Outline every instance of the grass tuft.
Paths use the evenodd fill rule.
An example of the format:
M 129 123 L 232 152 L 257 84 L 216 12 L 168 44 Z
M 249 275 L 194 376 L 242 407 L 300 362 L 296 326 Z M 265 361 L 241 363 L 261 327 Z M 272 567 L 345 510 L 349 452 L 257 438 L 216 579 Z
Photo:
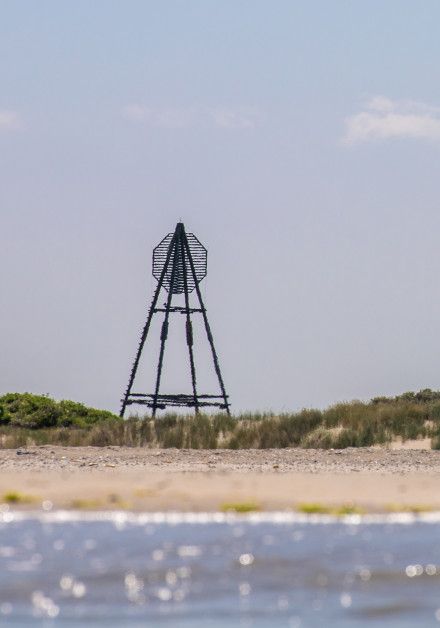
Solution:
M 403 513 L 401 512 L 416 514 L 432 511 L 432 506 L 420 504 L 403 504 L 394 503 L 386 505 L 385 510 L 391 513 Z
M 37 497 L 21 493 L 17 491 L 11 491 L 4 494 L 3 498 L 3 502 L 11 504 L 29 504 L 38 501 Z
M 306 514 L 331 514 L 331 508 L 325 505 L 317 503 L 299 503 L 296 508 L 297 511 Z
M 251 502 L 240 502 L 236 503 L 226 503 L 222 504 L 220 508 L 222 512 L 233 512 L 242 514 L 247 513 L 253 512 L 257 512 L 261 510 L 261 507 L 257 503 Z
M 339 516 L 343 516 L 359 514 L 364 514 L 365 512 L 363 509 L 353 504 L 344 504 L 336 506 L 331 506 L 318 503 L 302 503 L 297 505 L 296 510 L 299 512 L 306 514 L 321 514 Z
M 95 510 L 102 509 L 103 505 L 101 501 L 97 499 L 88 499 L 78 498 L 71 501 L 71 508 L 78 510 Z

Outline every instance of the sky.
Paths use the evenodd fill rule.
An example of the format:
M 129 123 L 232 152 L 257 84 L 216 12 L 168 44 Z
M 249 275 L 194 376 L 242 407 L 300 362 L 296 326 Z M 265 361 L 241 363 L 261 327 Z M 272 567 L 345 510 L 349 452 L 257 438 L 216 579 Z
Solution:
M 201 286 L 233 411 L 287 411 L 426 388 L 440 389 L 440 79 L 439 1 L 375 0 L 364 2 L 313 0 L 134 0 L 114 1 L 0 0 L 0 394 L 13 391 L 47 394 L 117 411 L 155 286 L 151 273 L 151 250 L 181 219 L 208 249 L 208 273 Z M 181 315 L 176 315 L 165 355 L 162 392 L 191 392 Z M 148 340 L 136 392 L 152 392 L 159 322 Z M 203 329 L 196 325 L 196 360 L 205 392 L 216 392 Z

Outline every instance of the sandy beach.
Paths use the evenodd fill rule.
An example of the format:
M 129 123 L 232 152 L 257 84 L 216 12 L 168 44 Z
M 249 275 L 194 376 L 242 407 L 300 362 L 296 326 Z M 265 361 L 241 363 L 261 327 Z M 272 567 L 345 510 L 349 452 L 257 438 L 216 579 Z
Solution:
M 174 510 L 185 511 L 210 511 L 224 509 L 227 504 L 253 503 L 263 510 L 295 509 L 302 504 L 312 502 L 327 505 L 353 504 L 371 511 L 411 508 L 440 509 L 438 483 L 440 476 L 440 451 L 405 449 L 364 448 L 339 450 L 282 449 L 272 450 L 163 450 L 110 447 L 103 448 L 83 447 L 74 448 L 43 446 L 24 449 L 0 451 L 0 499 L 8 501 L 7 494 L 16 493 L 20 496 L 12 506 L 22 508 L 37 508 L 44 501 L 52 503 L 54 508 L 123 509 L 142 511 Z

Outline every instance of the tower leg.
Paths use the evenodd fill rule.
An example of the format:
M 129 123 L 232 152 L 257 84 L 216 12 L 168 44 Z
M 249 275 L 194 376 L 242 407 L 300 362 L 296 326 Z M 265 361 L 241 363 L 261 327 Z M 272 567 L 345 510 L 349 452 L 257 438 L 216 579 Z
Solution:
M 190 319 L 189 298 L 187 272 L 185 257 L 185 246 L 183 237 L 181 237 L 180 241 L 182 260 L 183 276 L 185 300 L 186 316 L 186 338 L 188 347 L 193 394 L 194 398 L 194 404 L 195 414 L 199 413 L 198 399 L 197 395 L 196 376 L 193 347 L 193 334 L 191 318 Z
M 173 236 L 168 250 L 166 259 L 149 311 L 147 320 L 141 334 L 141 336 L 138 348 L 132 368 L 127 388 L 123 399 L 119 417 L 123 417 L 126 409 L 127 403 L 136 375 L 141 355 L 149 330 L 152 318 L 162 286 L 165 275 L 168 269 L 172 251 L 174 247 L 175 240 L 175 236 Z
M 173 262 L 168 295 L 166 305 L 165 317 L 162 325 L 161 336 L 161 341 L 157 372 L 155 391 L 153 399 L 152 416 L 154 419 L 157 409 L 157 398 L 159 393 L 162 370 L 165 344 L 168 334 L 168 324 L 174 284 L 176 269 L 178 265 L 178 258 L 180 254 L 180 248 L 179 246 L 180 238 L 177 233 L 177 228 L 176 230 L 173 249 L 174 249 Z
M 194 281 L 197 295 L 201 308 L 205 327 L 212 354 L 214 365 L 225 406 L 227 414 L 230 415 L 229 405 L 223 380 L 215 347 L 213 337 L 208 320 L 199 285 L 188 241 L 185 232 L 183 238 L 187 255 Z

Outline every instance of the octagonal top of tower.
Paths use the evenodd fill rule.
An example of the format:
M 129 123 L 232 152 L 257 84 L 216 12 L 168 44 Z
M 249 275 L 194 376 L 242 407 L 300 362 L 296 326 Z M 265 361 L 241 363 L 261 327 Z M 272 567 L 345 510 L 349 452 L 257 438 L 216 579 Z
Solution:
M 172 288 L 173 294 L 181 294 L 185 292 L 185 286 L 189 294 L 195 287 L 207 274 L 207 250 L 193 233 L 186 233 L 183 223 L 178 222 L 174 233 L 168 233 L 158 245 L 153 249 L 153 263 L 152 274 L 159 281 L 163 275 L 163 286 L 168 292 Z

